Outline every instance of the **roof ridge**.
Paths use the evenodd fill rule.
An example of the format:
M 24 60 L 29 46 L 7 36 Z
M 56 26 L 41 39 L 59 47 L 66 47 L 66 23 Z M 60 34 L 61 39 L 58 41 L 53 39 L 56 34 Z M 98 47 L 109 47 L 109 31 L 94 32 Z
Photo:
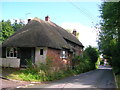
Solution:
M 75 36 L 71 33 L 70 33 L 66 30 L 60 26 L 51 21 L 50 20 L 49 24 L 56 27 L 61 29 L 65 31 L 71 36 L 75 38 L 77 41 L 78 39 L 78 41 L 81 45 L 83 44 L 79 41 L 80 40 L 75 37 L 77 36 Z M 64 38 L 74 43 L 75 43 L 74 41 L 67 38 L 63 36 L 63 38 Z M 76 43 L 77 44 L 79 45 L 80 44 Z M 59 30 L 58 31 L 60 34 Z
M 37 17 L 36 17 L 31 20 L 33 20 L 37 21 L 41 23 L 41 19 Z

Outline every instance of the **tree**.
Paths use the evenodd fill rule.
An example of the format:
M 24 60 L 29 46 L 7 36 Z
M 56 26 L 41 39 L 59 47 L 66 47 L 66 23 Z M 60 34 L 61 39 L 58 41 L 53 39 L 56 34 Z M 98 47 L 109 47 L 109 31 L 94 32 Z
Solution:
M 21 20 L 18 24 L 16 20 L 12 25 L 10 20 L 4 21 L 3 19 L 0 23 L 0 43 L 1 43 L 9 37 L 18 30 L 19 30 L 25 25 Z
M 119 69 L 120 59 L 120 2 L 103 2 L 101 5 L 100 9 L 101 15 L 101 20 L 100 25 L 101 25 L 100 29 L 101 29 L 99 37 L 99 43 L 98 41 L 100 51 L 102 52 L 100 53 L 103 53 L 104 58 L 109 59 L 111 64 L 113 67 L 114 68 L 115 68 L 116 73 L 120 73 L 120 67 Z
M 10 20 L 4 21 L 3 19 L 1 23 L 0 21 L 0 27 L 2 30 L 0 32 L 0 41 L 3 42 L 5 40 L 14 33 L 14 29 L 12 28 Z
M 19 30 L 24 26 L 26 25 L 20 20 L 19 24 L 16 19 L 15 21 L 12 25 L 15 32 L 18 30 Z
M 77 66 L 78 67 L 75 67 L 79 69 L 79 67 L 81 71 L 82 69 L 86 71 L 96 69 L 96 63 L 98 60 L 99 55 L 98 50 L 98 49 L 91 46 L 89 46 L 89 48 L 88 46 L 80 56 L 76 56 L 74 57 L 72 62 L 73 64 L 73 66 Z
M 91 47 L 93 46 L 89 46 L 84 50 L 86 51 L 84 51 L 87 57 L 89 57 L 91 63 L 93 63 L 95 67 L 95 64 L 98 60 L 99 54 L 99 53 L 97 49 L 98 48 Z

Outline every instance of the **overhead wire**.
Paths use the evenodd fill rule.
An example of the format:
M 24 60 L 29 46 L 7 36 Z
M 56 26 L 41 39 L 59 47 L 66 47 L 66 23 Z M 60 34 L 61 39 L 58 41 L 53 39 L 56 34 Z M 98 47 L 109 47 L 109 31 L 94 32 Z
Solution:
M 80 11 L 80 13 L 81 13 L 91 20 L 92 20 L 93 23 L 95 21 L 94 17 L 89 11 L 84 8 L 79 7 L 75 4 L 72 2 L 68 2 Z M 84 9 L 84 10 L 83 11 L 83 9 Z M 89 13 L 88 14 L 88 12 L 89 12 Z
M 93 23 L 97 21 L 95 19 L 96 17 L 92 14 L 90 13 L 92 12 L 90 12 L 84 8 L 79 7 L 79 6 L 74 3 L 69 1 L 69 3 L 79 10 L 80 12 L 81 13 L 91 20 L 91 21 L 93 25 L 93 27 L 97 26 Z M 98 36 L 98 34 L 99 34 L 97 30 L 95 30 L 97 35 Z M 98 40 L 98 37 L 97 38 L 96 36 L 96 40 Z

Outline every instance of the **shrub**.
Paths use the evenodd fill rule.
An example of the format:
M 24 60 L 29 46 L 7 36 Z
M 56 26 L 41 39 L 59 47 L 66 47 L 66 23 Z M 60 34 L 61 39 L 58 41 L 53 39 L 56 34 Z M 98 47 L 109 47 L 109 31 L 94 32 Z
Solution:
M 97 49 L 90 46 L 88 47 L 87 47 L 81 56 L 75 56 L 73 59 L 74 67 L 75 65 L 74 69 L 77 74 L 89 71 L 90 70 L 92 70 L 98 68 L 99 63 L 98 59 L 99 60 L 98 56 L 99 58 L 98 50 Z
M 66 77 L 67 76 L 73 75 L 72 72 L 73 74 L 72 70 L 69 69 L 65 70 L 58 70 L 60 71 L 51 69 L 52 67 L 52 63 L 51 65 L 52 61 L 51 59 L 48 59 L 46 63 L 47 64 L 39 63 L 39 65 L 36 65 L 31 62 L 27 62 L 27 68 L 25 70 L 21 70 L 21 74 L 19 74 L 19 77 L 23 79 L 21 80 L 30 81 L 50 81 Z M 27 60 L 30 61 L 32 60 Z
M 96 65 L 95 65 L 98 60 L 99 56 L 99 52 L 98 52 L 97 48 L 95 48 L 90 46 L 86 48 L 84 52 L 85 52 L 86 56 L 89 57 L 91 63 L 94 63 L 94 68 L 96 68 Z
M 100 56 L 95 64 L 97 70 L 100 64 Z
M 104 60 L 101 60 L 100 63 L 100 65 L 104 65 Z
M 74 71 L 76 74 L 83 73 L 88 71 L 94 69 L 94 64 L 90 62 L 90 58 L 86 55 L 86 53 L 83 53 L 83 55 L 80 56 L 76 56 L 76 57 L 75 56 L 73 60 L 75 60 L 74 63 L 78 63 L 75 65 Z M 75 59 L 76 59 L 76 60 Z M 77 60 L 78 59 L 78 60 Z M 77 61 L 77 62 L 76 62 Z

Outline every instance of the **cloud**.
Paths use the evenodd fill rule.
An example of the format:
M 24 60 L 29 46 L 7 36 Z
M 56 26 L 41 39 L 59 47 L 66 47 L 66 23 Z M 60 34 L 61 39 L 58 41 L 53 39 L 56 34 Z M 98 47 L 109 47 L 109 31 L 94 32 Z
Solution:
M 97 32 L 96 34 L 95 28 L 88 27 L 79 23 L 65 22 L 63 23 L 62 23 L 61 27 L 63 27 L 65 29 L 72 29 L 70 30 L 76 29 L 77 32 L 79 32 L 79 37 L 78 38 L 86 48 L 88 46 L 90 45 L 96 47 L 97 47 L 97 41 L 96 43 L 97 36 Z

